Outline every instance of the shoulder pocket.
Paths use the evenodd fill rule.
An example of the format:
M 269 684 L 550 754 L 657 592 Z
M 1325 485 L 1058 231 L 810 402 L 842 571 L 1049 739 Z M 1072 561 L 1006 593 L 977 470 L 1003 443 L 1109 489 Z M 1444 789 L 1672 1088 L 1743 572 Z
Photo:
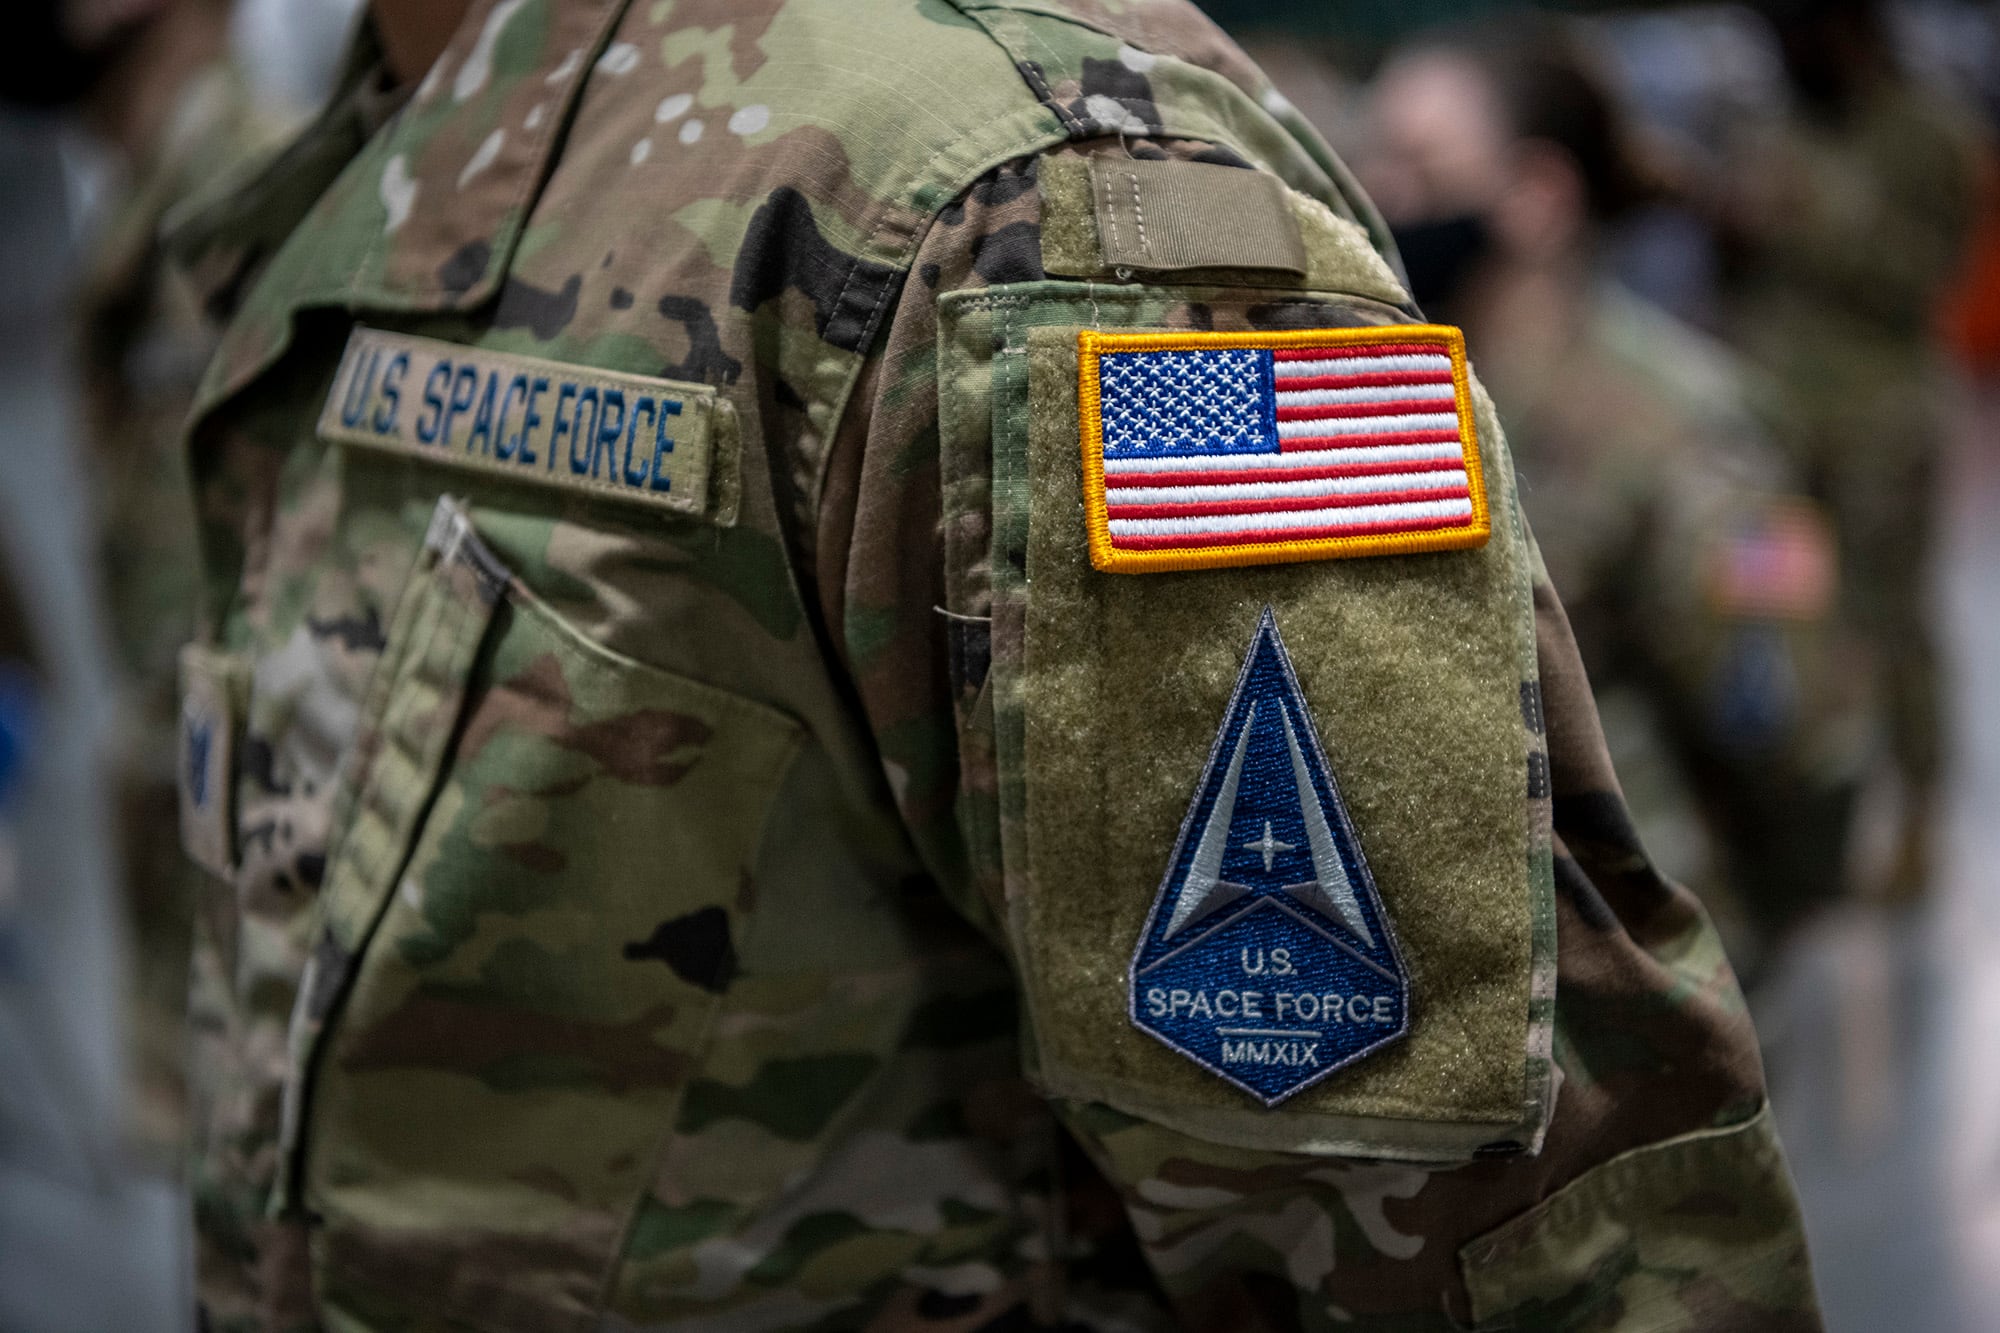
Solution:
M 994 830 L 979 855 L 1003 886 L 1008 933 L 1028 994 L 1033 1072 L 1052 1096 L 1107 1104 L 1204 1139 L 1254 1148 L 1439 1161 L 1538 1149 L 1551 1107 L 1554 938 L 1545 742 L 1541 734 L 1527 542 L 1492 407 L 1475 388 L 1466 391 L 1492 534 L 1470 549 L 1381 548 L 1358 557 L 1130 573 L 1095 568 L 1079 358 L 1104 342 L 1084 333 L 1352 329 L 1409 322 L 1406 313 L 1365 297 L 1294 291 L 1044 282 L 944 297 L 940 361 L 947 531 L 986 533 L 986 549 L 951 554 L 950 610 L 992 619 L 991 735 L 967 734 L 965 754 L 994 754 L 991 779 L 968 774 L 969 830 Z M 1409 984 L 1407 1035 L 1269 1105 L 1133 1022 L 1128 967 L 1177 859 L 1264 607 L 1282 634 L 1321 747 L 1400 944 Z M 1279 986 L 1237 978 L 1225 1006 L 1258 988 L 1266 1027 Z M 1236 1045 L 1220 1058 L 1283 1058 L 1267 1047 Z
M 610 653 L 570 628 L 501 565 L 458 504 L 442 501 L 370 686 L 359 741 L 338 802 L 316 946 L 295 1015 L 286 1138 L 293 1199 L 312 1214 L 323 1299 L 361 1319 L 427 1308 L 482 1327 L 596 1328 L 617 1247 L 645 1190 L 734 968 L 733 930 L 767 811 L 797 748 L 797 725 L 768 707 Z

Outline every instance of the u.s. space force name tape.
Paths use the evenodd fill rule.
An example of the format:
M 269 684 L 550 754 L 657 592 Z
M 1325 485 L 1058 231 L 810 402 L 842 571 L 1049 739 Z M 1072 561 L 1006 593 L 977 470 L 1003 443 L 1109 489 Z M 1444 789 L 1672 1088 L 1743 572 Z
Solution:
M 707 519 L 725 525 L 735 520 L 737 447 L 733 412 L 711 386 L 610 371 L 356 326 L 318 420 L 318 433 L 325 440 L 382 450 L 422 461 Z

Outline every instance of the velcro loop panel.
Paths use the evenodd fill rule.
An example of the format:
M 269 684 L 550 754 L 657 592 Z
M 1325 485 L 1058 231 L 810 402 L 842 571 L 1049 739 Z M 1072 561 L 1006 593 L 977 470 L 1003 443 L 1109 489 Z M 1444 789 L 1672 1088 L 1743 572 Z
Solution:
M 1157 272 L 1207 268 L 1261 269 L 1301 276 L 1308 270 L 1305 247 L 1283 183 L 1273 176 L 1214 164 L 1180 161 L 1143 160 L 1100 154 L 1089 159 L 1092 193 L 1102 254 L 1107 265 Z

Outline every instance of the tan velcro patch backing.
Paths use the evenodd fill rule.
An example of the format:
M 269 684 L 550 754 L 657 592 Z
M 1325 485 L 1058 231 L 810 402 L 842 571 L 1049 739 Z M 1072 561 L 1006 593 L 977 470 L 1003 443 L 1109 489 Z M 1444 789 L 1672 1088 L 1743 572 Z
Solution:
M 1158 272 L 1206 268 L 1266 269 L 1302 276 L 1308 268 L 1304 245 L 1283 184 L 1274 176 L 1208 163 L 1135 159 L 1101 154 L 1090 159 L 1090 173 L 1101 248 L 1106 264 Z

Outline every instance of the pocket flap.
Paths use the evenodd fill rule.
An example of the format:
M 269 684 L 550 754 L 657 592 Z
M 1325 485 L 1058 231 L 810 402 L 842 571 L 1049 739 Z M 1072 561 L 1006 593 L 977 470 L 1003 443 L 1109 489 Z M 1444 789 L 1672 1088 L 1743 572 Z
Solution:
M 341 787 L 314 951 L 294 1014 L 286 1116 L 286 1201 L 312 1216 L 322 1302 L 371 1327 L 422 1310 L 489 1327 L 597 1328 L 607 1280 L 682 1103 L 695 1083 L 722 998 L 736 979 L 740 931 L 767 816 L 801 745 L 798 722 L 761 702 L 622 656 L 582 634 L 505 567 L 459 504 L 444 499 L 395 613 Z M 518 1267 L 487 1263 L 496 1252 L 530 1257 Z

